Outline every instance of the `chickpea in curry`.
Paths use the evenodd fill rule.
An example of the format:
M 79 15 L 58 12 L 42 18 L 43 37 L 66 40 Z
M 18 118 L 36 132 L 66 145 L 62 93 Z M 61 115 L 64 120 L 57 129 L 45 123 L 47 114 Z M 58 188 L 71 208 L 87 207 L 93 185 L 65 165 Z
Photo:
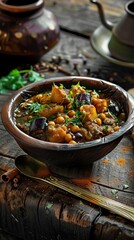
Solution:
M 52 89 L 42 93 L 36 94 L 22 101 L 16 109 L 14 115 L 15 122 L 17 127 L 24 132 L 29 135 L 35 138 L 45 141 L 57 143 L 77 144 L 78 143 L 90 141 L 104 137 L 115 132 L 119 130 L 121 126 L 125 121 L 125 112 L 119 104 L 108 97 L 104 93 L 100 91 L 86 89 L 86 87 L 80 85 L 80 83 L 71 86 L 70 89 L 66 89 L 63 84 L 59 85 L 53 84 Z

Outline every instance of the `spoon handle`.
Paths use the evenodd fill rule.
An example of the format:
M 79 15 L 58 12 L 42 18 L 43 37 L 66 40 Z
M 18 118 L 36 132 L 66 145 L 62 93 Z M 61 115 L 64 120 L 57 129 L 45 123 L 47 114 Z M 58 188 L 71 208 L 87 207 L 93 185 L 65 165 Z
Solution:
M 80 198 L 97 205 L 106 209 L 113 213 L 117 214 L 125 218 L 134 222 L 134 208 L 121 203 L 106 197 L 102 196 L 89 192 L 89 190 L 85 189 L 83 189 L 71 183 L 64 180 L 58 178 L 54 176 L 50 176 L 46 178 L 37 178 L 40 180 L 48 183 L 59 188 L 68 192 Z

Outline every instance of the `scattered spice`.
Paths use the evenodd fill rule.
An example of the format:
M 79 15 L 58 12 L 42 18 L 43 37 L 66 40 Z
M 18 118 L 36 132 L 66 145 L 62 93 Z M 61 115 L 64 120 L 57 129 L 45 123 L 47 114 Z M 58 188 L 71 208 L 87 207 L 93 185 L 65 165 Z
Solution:
M 98 70 L 94 70 L 94 67 L 91 67 L 84 55 L 80 54 L 76 55 L 78 56 L 69 55 L 67 56 L 59 55 L 55 55 L 51 57 L 50 61 L 46 62 L 43 61 L 39 63 L 35 65 L 35 68 L 36 70 L 37 68 L 38 72 L 42 71 L 46 72 L 53 71 L 65 73 L 67 75 L 76 75 L 92 77 L 103 79 L 104 79 L 107 81 L 113 82 L 117 84 L 122 85 L 126 84 L 127 89 L 128 87 L 128 82 L 132 81 L 133 80 L 133 76 L 132 75 L 132 80 L 130 76 L 128 78 L 124 78 L 121 71 L 117 72 L 114 71 L 114 69 L 110 71 L 106 68 L 99 68 Z M 36 67 L 36 65 L 37 65 L 39 66 Z
M 18 187 L 18 183 L 14 183 L 13 185 L 15 189 L 16 188 Z
M 13 183 L 18 183 L 20 181 L 21 177 L 19 174 L 17 175 L 13 178 Z
M 119 158 L 117 161 L 118 165 L 122 166 L 123 168 L 125 166 L 126 162 L 127 161 L 123 158 Z
M 14 169 L 10 169 L 6 172 L 2 174 L 1 178 L 3 181 L 3 182 L 7 183 L 19 174 L 19 172 L 17 168 L 12 168 Z
M 48 62 L 44 61 L 41 61 L 31 66 L 26 65 L 26 68 L 31 68 L 27 70 L 23 70 L 13 69 L 7 76 L 3 76 L 0 80 L 0 93 L 2 94 L 6 93 L 10 90 L 15 90 L 20 88 L 30 83 L 31 82 L 38 81 L 42 76 L 44 79 L 44 74 L 50 72 L 60 72 L 66 75 L 73 76 L 71 75 L 76 75 L 100 78 L 100 79 L 104 79 L 107 81 L 113 82 L 120 85 L 125 84 L 128 89 L 128 82 L 130 82 L 134 79 L 132 75 L 132 80 L 130 76 L 126 77 L 125 79 L 123 75 L 122 77 L 122 72 L 116 72 L 113 70 L 109 71 L 109 69 L 102 67 L 104 68 L 99 68 L 98 70 L 94 70 L 94 67 L 91 67 L 84 55 L 80 54 L 76 56 L 71 56 L 56 55 L 52 56 L 50 60 Z M 24 79 L 22 79 L 22 75 L 24 75 Z
M 109 165 L 109 160 L 108 159 L 104 159 L 103 162 L 103 163 L 107 165 L 108 163 Z
M 134 146 L 129 146 L 122 148 L 122 151 L 127 152 L 134 149 Z

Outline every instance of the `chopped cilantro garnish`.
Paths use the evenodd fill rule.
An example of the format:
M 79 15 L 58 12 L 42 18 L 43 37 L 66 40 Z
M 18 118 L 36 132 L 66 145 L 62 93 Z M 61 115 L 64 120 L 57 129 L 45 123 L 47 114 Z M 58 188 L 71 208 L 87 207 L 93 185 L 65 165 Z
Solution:
M 42 106 L 41 104 L 37 102 L 34 102 L 30 104 L 29 109 L 31 113 L 35 113 L 40 112 L 38 111 L 42 108 L 43 104 Z
M 80 117 L 81 113 L 81 112 L 77 110 L 76 113 L 76 117 Z
M 56 115 L 51 115 L 48 119 L 48 120 L 52 120 L 56 118 Z
M 77 98 L 74 103 L 75 103 L 76 108 L 80 107 L 79 106 L 79 100 Z
M 81 120 L 77 117 L 73 118 L 70 120 L 70 122 L 71 124 L 81 126 L 79 125 L 83 125 Z
M 104 125 L 106 126 L 103 126 L 104 130 L 108 130 L 108 125 Z
M 118 124 L 119 120 L 116 116 L 115 121 L 116 124 L 117 122 Z
M 69 100 L 72 101 L 73 101 L 73 95 L 71 90 L 68 95 Z
M 65 119 L 65 125 L 69 122 L 69 118 L 67 116 Z
M 59 88 L 62 89 L 64 89 L 65 88 L 63 84 L 60 84 Z
M 70 121 L 71 124 L 76 125 L 80 125 L 78 126 L 82 125 L 83 125 L 83 124 L 80 118 L 81 112 L 80 111 L 76 111 L 76 117 L 72 118 Z

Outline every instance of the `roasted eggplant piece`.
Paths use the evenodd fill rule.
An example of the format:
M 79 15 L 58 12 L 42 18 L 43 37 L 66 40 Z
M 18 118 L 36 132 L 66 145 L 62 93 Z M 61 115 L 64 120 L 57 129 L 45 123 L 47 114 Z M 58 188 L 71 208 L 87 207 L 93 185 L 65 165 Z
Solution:
M 76 142 L 78 142 L 83 139 L 83 135 L 80 133 L 78 132 L 74 134 Z
M 91 103 L 91 97 L 90 93 L 79 93 L 81 94 L 76 94 L 74 100 L 74 104 L 77 108 L 83 105 L 88 104 L 90 105 Z
M 121 108 L 117 105 L 117 102 L 116 104 L 112 101 L 110 101 L 110 105 L 108 107 L 109 112 L 117 117 L 119 116 L 121 112 Z
M 48 125 L 48 123 L 47 118 L 43 117 L 39 117 L 41 118 L 37 118 L 32 121 L 29 128 L 29 132 L 30 136 L 33 136 L 38 138 L 39 136 L 43 135 L 46 130 L 46 129 Z

